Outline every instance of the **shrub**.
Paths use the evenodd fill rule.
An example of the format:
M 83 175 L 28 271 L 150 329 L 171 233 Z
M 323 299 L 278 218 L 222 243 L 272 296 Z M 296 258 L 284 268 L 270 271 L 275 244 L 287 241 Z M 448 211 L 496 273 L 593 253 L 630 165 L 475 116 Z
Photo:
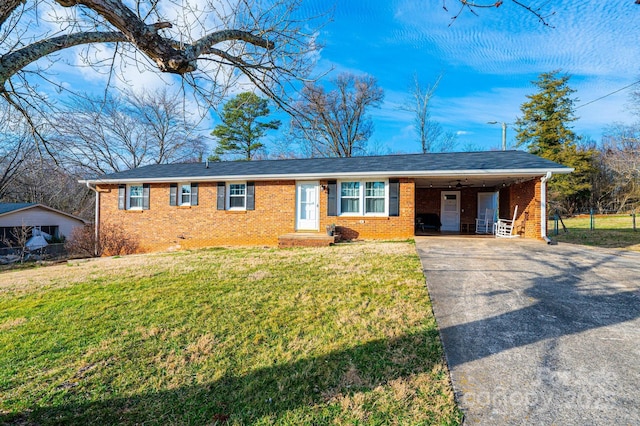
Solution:
M 97 256 L 108 256 L 132 254 L 138 251 L 139 247 L 139 243 L 137 239 L 127 234 L 120 228 L 115 225 L 109 223 L 105 223 L 100 226 L 99 233 L 99 243 L 97 249 Z M 95 236 L 93 224 L 89 224 L 82 227 L 76 228 L 66 242 L 65 247 L 70 254 L 86 256 L 95 256 Z

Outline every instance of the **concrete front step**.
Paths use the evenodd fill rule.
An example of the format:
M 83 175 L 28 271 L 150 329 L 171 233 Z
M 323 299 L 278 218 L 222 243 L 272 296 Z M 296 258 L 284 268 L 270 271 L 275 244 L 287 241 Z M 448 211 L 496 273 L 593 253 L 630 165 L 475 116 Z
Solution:
M 332 245 L 339 240 L 339 235 L 331 236 L 320 233 L 288 233 L 290 234 L 285 234 L 278 237 L 278 248 L 299 247 L 319 247 Z

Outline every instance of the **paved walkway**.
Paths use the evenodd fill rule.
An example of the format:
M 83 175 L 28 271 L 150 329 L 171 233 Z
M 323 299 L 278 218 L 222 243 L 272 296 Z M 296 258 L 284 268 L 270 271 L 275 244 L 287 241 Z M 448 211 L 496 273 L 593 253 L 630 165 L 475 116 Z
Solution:
M 554 246 L 531 240 L 499 240 L 490 238 L 436 237 L 416 237 L 416 244 L 422 263 L 458 401 L 465 414 L 465 424 L 501 425 L 505 424 L 566 425 L 625 425 L 640 424 L 640 254 L 561 244 Z

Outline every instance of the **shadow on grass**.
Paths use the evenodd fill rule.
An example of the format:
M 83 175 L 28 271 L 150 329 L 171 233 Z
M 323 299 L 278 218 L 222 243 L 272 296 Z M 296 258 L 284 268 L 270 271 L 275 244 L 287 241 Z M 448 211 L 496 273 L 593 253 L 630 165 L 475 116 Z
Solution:
M 301 422 L 317 424 L 320 417 L 330 423 L 336 411 L 343 409 L 338 405 L 331 408 L 330 402 L 334 397 L 355 392 L 368 392 L 392 380 L 432 371 L 434 364 L 441 362 L 442 354 L 436 329 L 427 332 L 412 334 L 389 340 L 378 340 L 322 356 L 256 370 L 244 376 L 229 375 L 202 385 L 185 386 L 175 389 L 120 398 L 104 395 L 105 400 L 97 402 L 85 402 L 81 391 L 72 389 L 64 395 L 65 401 L 56 406 L 34 407 L 21 413 L 0 414 L 0 424 L 30 425 L 36 424 L 213 424 L 230 422 L 249 425 L 261 419 L 269 423 L 280 421 L 293 424 Z M 436 411 L 434 422 L 443 423 Z M 441 393 L 442 389 L 434 388 L 432 393 Z M 297 414 L 291 411 L 303 407 Z

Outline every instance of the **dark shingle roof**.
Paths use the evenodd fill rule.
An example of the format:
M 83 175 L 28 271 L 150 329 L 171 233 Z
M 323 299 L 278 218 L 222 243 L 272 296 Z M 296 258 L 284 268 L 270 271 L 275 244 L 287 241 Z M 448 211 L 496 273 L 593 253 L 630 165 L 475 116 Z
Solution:
M 476 152 L 416 154 L 342 158 L 322 158 L 252 161 L 248 162 L 210 162 L 208 168 L 202 163 L 163 164 L 146 166 L 126 171 L 105 175 L 91 181 L 122 181 L 203 178 L 212 180 L 218 177 L 231 178 L 255 177 L 315 176 L 337 176 L 341 174 L 375 173 L 401 176 L 405 173 L 414 176 L 418 174 L 428 176 L 430 172 L 440 172 L 462 173 L 483 172 L 492 173 L 520 171 L 539 171 L 548 170 L 561 173 L 569 173 L 571 169 L 550 161 L 522 151 L 486 151 Z
M 22 209 L 36 205 L 36 203 L 0 203 L 0 215 L 3 214 Z

